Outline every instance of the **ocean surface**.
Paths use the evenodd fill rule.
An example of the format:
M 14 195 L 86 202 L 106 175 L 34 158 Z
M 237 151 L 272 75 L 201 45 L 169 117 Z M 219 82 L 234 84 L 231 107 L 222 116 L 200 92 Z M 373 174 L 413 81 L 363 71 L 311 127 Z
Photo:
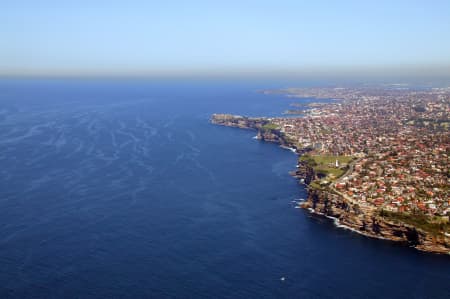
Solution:
M 387 241 L 374 240 L 334 226 L 333 222 L 293 207 L 293 200 L 306 197 L 306 191 L 287 173 L 296 166 L 296 155 L 275 145 L 254 140 L 255 132 L 211 125 L 209 121 L 211 113 L 231 113 L 256 116 L 277 116 L 298 100 L 258 93 L 258 89 L 301 86 L 302 82 L 190 80 L 49 80 L 1 79 L 0 88 L 0 298 L 336 298 L 450 298 L 450 257 L 425 253 Z

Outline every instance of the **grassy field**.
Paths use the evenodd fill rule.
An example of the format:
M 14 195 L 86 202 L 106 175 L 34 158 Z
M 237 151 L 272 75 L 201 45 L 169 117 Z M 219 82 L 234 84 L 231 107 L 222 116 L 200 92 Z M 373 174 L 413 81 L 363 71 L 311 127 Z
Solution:
M 314 170 L 318 176 L 324 178 L 321 180 L 316 180 L 310 183 L 310 187 L 316 189 L 322 189 L 321 183 L 323 185 L 327 185 L 342 176 L 348 169 L 347 164 L 353 160 L 353 157 L 349 156 L 343 156 L 321 155 L 304 155 L 300 157 L 301 161 L 307 162 L 310 167 L 314 168 Z M 340 165 L 346 165 L 343 167 L 335 168 L 336 160 L 338 160 Z
M 340 164 L 344 163 L 348 163 L 354 158 L 350 156 L 343 156 L 323 155 L 310 155 L 309 157 L 313 158 L 315 162 L 319 165 L 326 165 L 330 163 L 331 163 L 334 165 L 336 160 L 338 160 Z
M 275 124 L 271 123 L 268 123 L 262 126 L 263 131 L 264 130 L 277 130 L 278 128 L 279 127 Z
M 335 165 L 336 159 L 340 165 L 347 164 L 354 158 L 350 156 L 343 156 L 321 155 L 303 155 L 299 160 L 307 161 L 310 166 L 313 167 L 316 173 L 325 177 L 331 181 L 336 179 L 343 175 L 347 169 L 346 167 L 342 168 L 336 168 Z

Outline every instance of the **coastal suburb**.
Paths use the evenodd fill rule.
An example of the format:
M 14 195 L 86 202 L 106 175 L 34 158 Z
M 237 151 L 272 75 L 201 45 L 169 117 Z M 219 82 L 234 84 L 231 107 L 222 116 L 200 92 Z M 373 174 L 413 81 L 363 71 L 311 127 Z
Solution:
M 449 193 L 450 171 L 449 167 L 450 141 L 449 129 L 450 121 L 450 88 L 425 88 L 417 89 L 396 85 L 383 87 L 323 88 L 295 88 L 262 91 L 267 94 L 280 94 L 297 99 L 300 103 L 291 105 L 299 108 L 303 98 L 330 99 L 326 102 L 309 103 L 304 109 L 287 110 L 284 117 L 252 117 L 224 114 L 213 114 L 212 123 L 219 125 L 257 130 L 257 138 L 264 141 L 275 142 L 291 149 L 299 154 L 297 169 L 291 173 L 308 189 L 308 198 L 298 204 L 313 213 L 333 218 L 342 226 L 367 236 L 401 242 L 420 250 L 442 254 L 450 254 L 450 200 Z

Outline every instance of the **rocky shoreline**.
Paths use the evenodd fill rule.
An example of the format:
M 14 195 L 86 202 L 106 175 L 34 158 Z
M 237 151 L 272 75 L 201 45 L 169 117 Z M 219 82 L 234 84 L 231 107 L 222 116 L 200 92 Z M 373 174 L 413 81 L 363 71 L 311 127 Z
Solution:
M 370 237 L 401 242 L 416 249 L 429 252 L 444 254 L 449 254 L 450 250 L 449 241 L 446 236 L 437 235 L 427 232 L 405 223 L 388 219 L 379 215 L 378 210 L 360 207 L 358 204 L 354 204 L 335 192 L 332 188 L 318 189 L 309 187 L 309 183 L 315 178 L 314 170 L 305 163 L 299 162 L 299 166 L 295 174 L 298 179 L 303 180 L 308 187 L 308 197 L 306 201 L 301 204 L 302 207 L 308 209 L 313 213 L 334 218 L 338 224 L 351 229 L 353 231 L 361 234 Z
M 335 219 L 336 224 L 366 236 L 376 238 L 399 242 L 423 251 L 442 254 L 450 254 L 450 237 L 444 234 L 435 234 L 425 231 L 414 226 L 394 219 L 390 219 L 383 217 L 377 209 L 370 207 L 361 207 L 347 199 L 331 187 L 317 188 L 309 185 L 318 177 L 313 168 L 304 161 L 299 160 L 296 171 L 291 174 L 298 179 L 300 183 L 305 184 L 308 190 L 308 197 L 305 201 L 301 203 L 301 207 L 307 209 L 313 213 Z M 223 114 L 214 114 L 210 120 L 213 124 L 246 129 L 252 129 L 257 130 L 257 137 L 259 140 L 277 143 L 284 147 L 291 148 L 301 155 L 310 149 L 299 148 L 277 128 L 271 125 L 270 118 L 253 118 Z
M 225 126 L 230 127 L 234 127 L 242 129 L 250 129 L 257 130 L 256 138 L 263 141 L 278 143 L 282 146 L 290 147 L 296 149 L 296 147 L 289 143 L 284 136 L 279 130 L 270 127 L 270 119 L 266 118 L 255 118 L 224 114 L 214 114 L 211 119 L 211 121 L 213 124 Z

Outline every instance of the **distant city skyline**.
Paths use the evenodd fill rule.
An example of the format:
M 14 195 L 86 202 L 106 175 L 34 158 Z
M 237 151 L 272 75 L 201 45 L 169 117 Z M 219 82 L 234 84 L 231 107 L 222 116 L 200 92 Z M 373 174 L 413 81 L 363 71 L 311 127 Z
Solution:
M 264 76 L 269 75 L 303 75 L 320 76 L 336 74 L 349 76 L 357 74 L 400 76 L 450 76 L 450 1 L 320 1 L 231 1 L 213 3 L 209 1 L 172 1 L 158 2 L 133 0 L 125 2 L 113 1 L 78 1 L 71 3 L 45 0 L 41 1 L 8 1 L 0 5 L 0 32 L 3 42 L 0 48 L 0 76 L 97 75 L 125 76 L 222 75 Z

